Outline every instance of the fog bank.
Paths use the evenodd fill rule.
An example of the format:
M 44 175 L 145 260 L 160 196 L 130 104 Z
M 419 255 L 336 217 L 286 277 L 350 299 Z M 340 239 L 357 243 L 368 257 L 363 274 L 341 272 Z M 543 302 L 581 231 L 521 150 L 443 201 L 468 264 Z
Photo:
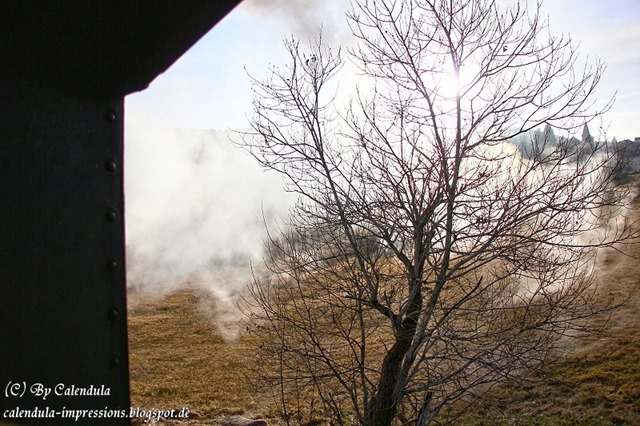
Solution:
M 128 288 L 162 295 L 187 285 L 194 285 L 208 289 L 221 299 L 229 298 L 241 288 L 251 276 L 250 262 L 261 264 L 262 243 L 265 233 L 265 225 L 286 216 L 292 196 L 283 191 L 281 177 L 263 171 L 252 158 L 229 141 L 229 132 L 206 130 L 189 130 L 168 128 L 159 123 L 145 122 L 134 118 L 126 122 L 125 175 L 127 263 Z

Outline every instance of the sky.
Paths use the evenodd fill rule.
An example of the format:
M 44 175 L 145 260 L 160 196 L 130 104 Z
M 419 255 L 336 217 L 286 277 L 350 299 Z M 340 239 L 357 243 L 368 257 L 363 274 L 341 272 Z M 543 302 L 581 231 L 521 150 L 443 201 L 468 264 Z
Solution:
M 348 0 L 328 0 L 321 2 L 310 0 L 247 0 L 229 14 L 166 72 L 155 80 L 148 89 L 127 98 L 127 115 L 143 115 L 161 122 L 187 128 L 211 128 L 218 129 L 247 127 L 246 114 L 250 112 L 252 96 L 247 72 L 258 77 L 265 75 L 267 65 L 287 63 L 282 41 L 292 34 L 304 41 L 312 37 L 321 23 L 324 27 L 324 33 L 332 43 L 348 43 L 350 38 L 344 12 L 348 6 Z M 598 57 L 607 63 L 608 67 L 597 95 L 599 99 L 607 99 L 618 91 L 616 104 L 605 119 L 611 123 L 609 135 L 622 139 L 640 136 L 640 126 L 635 118 L 640 110 L 640 41 L 640 2 L 636 0 L 613 0 L 609 1 L 589 0 L 554 0 L 545 2 L 543 12 L 549 16 L 551 29 L 554 34 L 568 34 L 581 44 L 581 52 L 591 58 Z
M 333 44 L 350 44 L 352 40 L 344 15 L 349 0 L 246 0 L 221 21 L 166 72 L 155 79 L 147 89 L 126 97 L 125 141 L 128 265 L 130 286 L 150 286 L 160 293 L 188 283 L 198 283 L 210 289 L 223 299 L 230 299 L 251 277 L 251 267 L 260 261 L 265 225 L 285 215 L 294 198 L 284 193 L 279 177 L 262 171 L 244 152 L 233 146 L 224 130 L 247 128 L 252 96 L 248 73 L 259 78 L 266 75 L 268 64 L 285 64 L 287 59 L 282 40 L 292 35 L 304 41 L 312 39 L 321 23 L 325 39 Z M 551 32 L 569 34 L 572 39 L 581 43 L 580 50 L 591 58 L 598 57 L 607 63 L 608 67 L 596 95 L 600 99 L 607 99 L 616 93 L 617 102 L 604 118 L 609 139 L 615 136 L 618 140 L 640 136 L 640 0 L 547 0 L 542 12 L 549 16 Z

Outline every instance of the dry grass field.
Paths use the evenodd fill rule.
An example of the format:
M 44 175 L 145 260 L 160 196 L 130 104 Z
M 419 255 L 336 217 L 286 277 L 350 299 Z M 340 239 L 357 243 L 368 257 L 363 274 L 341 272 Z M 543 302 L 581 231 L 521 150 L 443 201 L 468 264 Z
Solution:
M 131 394 L 131 406 L 147 409 L 181 409 L 186 406 L 190 411 L 189 421 L 165 421 L 157 424 L 217 424 L 216 421 L 232 415 L 272 417 L 274 405 L 268 393 L 261 393 L 251 385 L 248 370 L 254 361 L 251 352 L 251 345 L 242 337 L 232 343 L 224 341 L 206 310 L 214 302 L 207 293 L 196 289 L 185 289 L 161 298 L 139 293 L 129 294 L 129 351 Z
M 131 392 L 131 406 L 147 409 L 190 409 L 190 417 L 185 420 L 167 420 L 137 424 L 190 425 L 217 425 L 227 416 L 240 415 L 249 418 L 265 418 L 272 425 L 282 424 L 278 417 L 277 390 L 256 388 L 251 380 L 255 359 L 252 355 L 252 344 L 245 335 L 230 343 L 224 341 L 210 313 L 216 302 L 208 293 L 193 287 L 160 297 L 135 292 L 129 293 L 129 329 Z M 613 312 L 602 335 L 573 343 L 565 360 L 532 377 L 528 384 L 517 387 L 497 387 L 490 392 L 487 400 L 475 405 L 453 424 L 460 425 L 514 425 L 518 426 L 577 425 L 640 425 L 640 272 L 640 247 L 629 246 L 623 249 L 631 257 L 615 252 L 604 253 L 599 260 L 599 290 L 603 297 L 618 297 L 634 289 L 638 290 L 625 305 Z
M 561 363 L 549 367 L 539 374 L 530 377 L 530 383 L 521 387 L 498 387 L 491 392 L 487 400 L 475 406 L 455 423 L 460 425 L 549 426 L 571 426 L 640 425 L 640 296 L 640 248 L 631 248 L 635 259 L 614 252 L 606 254 L 600 262 L 599 281 L 603 297 L 618 297 L 636 290 L 626 304 L 612 313 L 602 334 L 580 341 L 574 341 L 568 355 Z

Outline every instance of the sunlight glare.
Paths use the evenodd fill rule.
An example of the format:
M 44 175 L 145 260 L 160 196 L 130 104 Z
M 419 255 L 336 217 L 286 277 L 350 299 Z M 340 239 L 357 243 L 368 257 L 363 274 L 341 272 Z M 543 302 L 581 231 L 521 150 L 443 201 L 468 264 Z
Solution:
M 458 78 L 457 79 L 453 67 L 448 70 L 444 71 L 441 75 L 439 83 L 440 87 L 440 94 L 443 98 L 450 99 L 455 99 L 459 89 L 463 90 L 473 83 L 479 69 L 477 65 L 473 64 L 463 64 L 460 70 Z

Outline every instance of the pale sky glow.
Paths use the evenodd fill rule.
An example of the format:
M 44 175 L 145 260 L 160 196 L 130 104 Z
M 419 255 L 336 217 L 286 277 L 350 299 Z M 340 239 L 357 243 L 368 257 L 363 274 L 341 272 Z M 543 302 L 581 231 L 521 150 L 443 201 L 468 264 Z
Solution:
M 348 2 L 344 0 L 327 0 L 322 8 L 313 10 L 316 16 L 298 16 L 301 7 L 287 9 L 287 3 L 307 6 L 310 2 L 302 0 L 276 1 L 272 11 L 265 11 L 267 6 L 257 11 L 250 5 L 261 1 L 254 0 L 249 6 L 242 4 L 233 11 L 163 75 L 159 76 L 145 91 L 127 97 L 127 116 L 138 115 L 176 127 L 220 129 L 246 127 L 246 115 L 251 111 L 251 91 L 245 68 L 258 77 L 265 75 L 267 63 L 284 64 L 287 60 L 281 40 L 293 33 L 304 41 L 313 35 L 317 25 L 322 24 L 334 43 L 348 40 L 348 29 L 344 15 Z M 594 0 L 556 0 L 545 2 L 544 11 L 550 16 L 551 30 L 555 33 L 569 33 L 574 40 L 580 41 L 582 53 L 601 58 L 609 65 L 597 96 L 604 100 L 618 90 L 616 105 L 604 119 L 611 122 L 608 136 L 620 139 L 640 136 L 640 125 L 636 117 L 640 111 L 640 24 L 640 3 L 635 0 L 616 0 L 607 2 Z
M 210 134 L 175 129 L 240 129 L 249 127 L 247 117 L 251 112 L 252 93 L 245 67 L 253 76 L 261 78 L 267 74 L 267 64 L 286 65 L 289 61 L 282 41 L 293 33 L 303 44 L 317 34 L 318 26 L 323 24 L 325 40 L 335 45 L 354 43 L 344 16 L 349 0 L 246 0 L 215 27 L 165 73 L 152 82 L 149 89 L 126 97 L 125 139 L 127 230 L 129 283 L 152 282 L 161 287 L 204 281 L 222 297 L 228 296 L 250 277 L 248 258 L 259 262 L 265 221 L 285 215 L 293 199 L 284 195 L 279 177 L 261 171 L 253 160 L 232 145 L 224 133 Z M 608 99 L 617 91 L 617 102 L 603 120 L 611 123 L 606 137 L 620 140 L 640 136 L 640 0 L 548 0 L 543 12 L 549 15 L 552 33 L 570 33 L 573 39 L 581 41 L 581 52 L 603 59 L 609 67 L 596 94 L 599 99 Z M 233 266 L 237 260 L 247 268 L 235 277 L 220 272 Z M 345 79 L 340 82 L 341 90 L 352 83 Z M 589 125 L 597 138 L 596 125 Z

